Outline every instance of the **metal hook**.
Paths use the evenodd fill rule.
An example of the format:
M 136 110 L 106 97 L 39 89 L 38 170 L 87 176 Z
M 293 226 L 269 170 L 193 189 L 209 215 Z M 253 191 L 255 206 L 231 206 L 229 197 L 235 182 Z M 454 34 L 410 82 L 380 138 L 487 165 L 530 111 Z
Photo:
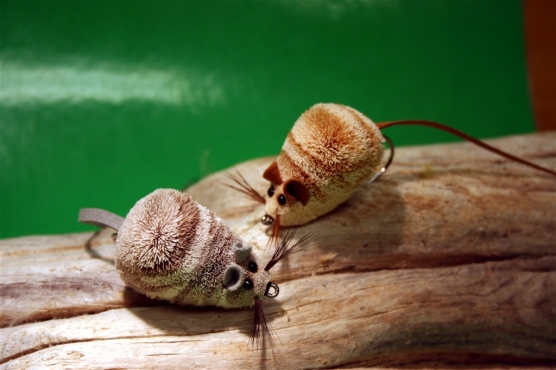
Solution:
M 261 218 L 261 222 L 265 225 L 270 225 L 274 223 L 274 218 L 271 216 L 267 214 L 266 214 Z
M 279 288 L 277 284 L 270 282 L 267 285 L 266 291 L 265 291 L 264 295 L 270 298 L 275 298 L 279 293 Z M 271 289 L 272 287 L 272 291 Z
M 391 139 L 384 135 L 383 136 L 388 143 L 390 148 L 390 155 L 388 160 L 384 167 L 380 170 L 371 178 L 370 182 L 373 182 L 379 179 L 382 174 L 384 174 L 392 162 L 393 160 L 395 150 L 394 149 L 394 145 Z

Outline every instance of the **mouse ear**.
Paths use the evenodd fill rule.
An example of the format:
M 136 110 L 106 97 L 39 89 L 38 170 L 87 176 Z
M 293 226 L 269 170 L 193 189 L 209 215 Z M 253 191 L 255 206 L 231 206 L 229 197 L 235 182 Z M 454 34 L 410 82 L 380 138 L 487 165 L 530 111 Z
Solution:
M 234 253 L 235 255 L 235 259 L 237 263 L 243 263 L 249 256 L 251 254 L 252 248 L 250 245 L 240 242 L 238 242 L 235 247 Z
M 243 277 L 244 273 L 239 265 L 231 263 L 226 269 L 223 276 L 223 283 L 226 288 L 232 291 L 237 290 L 242 284 Z
M 263 174 L 263 178 L 277 185 L 282 184 L 282 180 L 278 166 L 276 161 L 274 161 L 264 172 Z
M 283 188 L 286 196 L 302 202 L 303 205 L 306 205 L 310 197 L 308 189 L 299 180 L 291 179 L 286 181 Z

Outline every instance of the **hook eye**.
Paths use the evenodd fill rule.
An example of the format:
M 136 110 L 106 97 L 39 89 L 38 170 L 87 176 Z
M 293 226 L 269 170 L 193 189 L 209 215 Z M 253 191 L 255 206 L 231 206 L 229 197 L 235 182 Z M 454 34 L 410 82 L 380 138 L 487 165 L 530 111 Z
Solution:
M 265 225 L 270 225 L 274 223 L 274 218 L 271 216 L 267 214 L 266 214 L 261 218 L 261 222 Z
M 277 284 L 270 282 L 267 285 L 266 291 L 265 291 L 264 295 L 270 298 L 275 298 L 279 293 L 279 288 Z

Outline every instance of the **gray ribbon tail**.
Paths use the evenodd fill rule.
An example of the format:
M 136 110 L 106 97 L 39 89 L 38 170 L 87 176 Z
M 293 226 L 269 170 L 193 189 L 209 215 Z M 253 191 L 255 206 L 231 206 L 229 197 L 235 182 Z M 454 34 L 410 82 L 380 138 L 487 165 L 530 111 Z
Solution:
M 118 231 L 120 228 L 124 220 L 124 218 L 105 210 L 94 208 L 82 208 L 79 213 L 78 221 L 82 223 L 87 223 L 95 225 L 102 227 L 110 227 Z

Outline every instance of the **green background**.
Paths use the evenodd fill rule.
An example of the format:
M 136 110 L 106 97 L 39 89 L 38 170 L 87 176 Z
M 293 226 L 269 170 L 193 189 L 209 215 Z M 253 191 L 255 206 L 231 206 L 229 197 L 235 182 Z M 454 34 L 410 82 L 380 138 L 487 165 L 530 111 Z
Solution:
M 336 102 L 352 106 L 376 121 L 416 118 L 440 121 L 481 138 L 534 131 L 527 86 L 521 1 L 501 0 L 241 1 L 0 1 L 0 237 L 63 233 L 94 229 L 76 222 L 80 207 L 102 207 L 124 216 L 137 200 L 159 187 L 180 188 L 206 175 L 256 157 L 277 154 L 289 129 L 302 112 L 317 102 Z M 446 134 L 425 128 L 388 128 L 389 135 L 397 145 L 418 144 L 457 140 Z

